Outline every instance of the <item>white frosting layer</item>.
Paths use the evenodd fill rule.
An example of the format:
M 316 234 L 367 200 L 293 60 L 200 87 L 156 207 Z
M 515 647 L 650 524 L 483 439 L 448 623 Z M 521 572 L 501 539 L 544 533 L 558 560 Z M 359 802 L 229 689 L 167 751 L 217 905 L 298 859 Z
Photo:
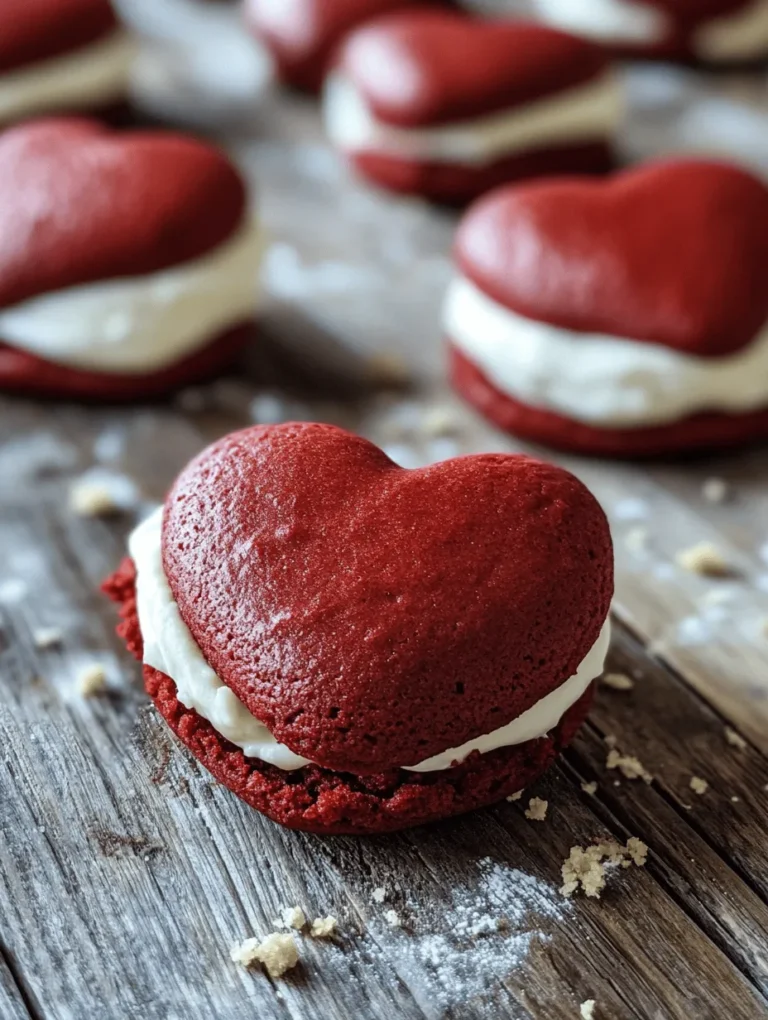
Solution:
M 485 165 L 508 155 L 556 144 L 574 143 L 604 139 L 610 136 L 619 122 L 623 108 L 622 89 L 612 73 L 577 87 L 561 91 L 518 107 L 490 115 L 433 127 L 401 128 L 379 121 L 351 81 L 340 75 L 330 76 L 324 92 L 323 109 L 326 130 L 331 141 L 342 150 L 350 152 L 375 152 L 411 161 L 442 162 L 466 165 Z
M 228 241 L 199 258 L 153 274 L 82 285 L 48 293 L 0 310 L 0 338 L 9 344 L 59 365 L 116 374 L 153 372 L 174 363 L 214 339 L 220 333 L 253 315 L 256 301 L 257 273 L 263 242 L 257 226 L 249 222 Z
M 445 333 L 499 390 L 533 407 L 554 411 L 575 420 L 603 427 L 640 427 L 668 423 L 701 411 L 746 412 L 768 406 L 768 327 L 745 349 L 734 355 L 703 359 L 659 345 L 606 335 L 577 333 L 521 316 L 492 300 L 467 279 L 460 277 L 449 286 L 444 312 Z
M 601 41 L 651 45 L 665 41 L 668 31 L 668 22 L 663 12 L 637 0 L 535 0 L 538 11 L 545 20 L 561 29 Z
M 144 643 L 144 662 L 169 676 L 175 683 L 179 700 L 211 723 L 222 736 L 243 750 L 246 756 L 258 758 L 288 771 L 311 763 L 277 741 L 264 724 L 253 716 L 231 690 L 224 685 L 206 661 L 182 618 L 163 570 L 161 548 L 162 506 L 135 529 L 129 540 L 129 550 L 137 571 L 137 611 Z M 475 750 L 485 753 L 498 748 L 518 744 L 544 735 L 554 728 L 565 713 L 581 696 L 602 670 L 610 639 L 610 626 L 607 620 L 597 641 L 587 655 L 575 675 L 512 722 L 491 733 L 439 754 L 406 770 L 424 772 L 446 769 L 455 761 L 461 761 Z
M 8 123 L 38 114 L 69 110 L 91 109 L 106 106 L 123 98 L 127 93 L 131 66 L 137 49 L 128 34 L 118 31 L 89 45 L 59 56 L 27 65 L 0 75 L 0 123 Z
M 605 42 L 652 46 L 664 42 L 669 35 L 671 26 L 667 14 L 638 0 L 535 0 L 539 13 L 550 23 L 562 29 Z M 714 19 L 701 25 L 694 34 L 693 43 L 694 52 L 703 59 L 712 62 L 725 62 L 737 60 L 750 60 L 764 55 L 768 49 L 768 0 L 755 0 L 748 7 L 741 11 Z
M 696 35 L 695 48 L 698 55 L 704 59 L 713 62 L 726 62 L 734 60 L 747 60 L 764 56 L 768 51 L 768 0 L 757 0 L 742 11 L 732 15 L 716 19 L 701 26 Z

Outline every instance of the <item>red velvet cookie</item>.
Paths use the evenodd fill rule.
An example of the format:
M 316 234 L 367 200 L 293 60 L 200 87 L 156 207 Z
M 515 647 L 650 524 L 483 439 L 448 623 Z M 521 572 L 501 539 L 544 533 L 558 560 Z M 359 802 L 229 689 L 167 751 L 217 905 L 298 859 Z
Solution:
M 457 389 L 495 423 L 522 436 L 567 449 L 606 455 L 647 455 L 739 443 L 765 436 L 768 431 L 768 190 L 763 183 L 737 167 L 715 162 L 675 160 L 650 164 L 599 182 L 576 178 L 497 190 L 470 209 L 459 228 L 455 248 L 458 272 L 446 301 L 445 329 L 451 348 L 451 376 Z
M 285 0 L 245 0 L 244 9 L 246 23 L 258 40 L 265 44 L 275 60 L 281 80 L 297 88 L 311 92 L 318 92 L 334 51 L 348 31 L 381 14 L 414 6 L 415 0 L 294 0 L 290 3 Z M 424 6 L 431 0 L 421 0 Z
M 127 34 L 120 26 L 110 0 L 4 0 L 0 5 L 0 126 L 36 115 L 57 112 L 93 112 L 110 109 L 126 99 L 133 46 Z
M 248 215 L 245 188 L 237 171 L 221 151 L 197 140 L 166 132 L 115 133 L 86 120 L 49 120 L 18 127 L 0 135 L 0 195 L 9 199 L 0 203 L 0 387 L 17 391 L 102 399 L 141 398 L 208 375 L 227 361 L 251 333 L 259 244 Z
M 536 0 L 539 12 L 550 24 L 602 42 L 620 55 L 726 65 L 748 64 L 764 60 L 768 55 L 768 0 Z
M 502 798 L 530 783 L 572 736 L 589 708 L 592 680 L 601 672 L 608 639 L 607 617 L 612 593 L 612 553 L 607 521 L 592 495 L 568 472 L 526 457 L 499 455 L 468 457 L 413 471 L 402 470 L 371 444 L 334 427 L 309 423 L 244 429 L 209 447 L 181 473 L 159 514 L 131 536 L 131 555 L 104 588 L 122 607 L 121 633 L 144 666 L 146 688 L 172 728 L 210 770 L 234 792 L 279 823 L 318 832 L 379 832 L 446 817 Z M 230 705 L 221 717 L 209 691 Z
M 378 18 L 348 35 L 324 90 L 324 114 L 328 135 L 362 175 L 389 189 L 417 194 L 439 201 L 459 204 L 497 185 L 517 178 L 562 172 L 605 172 L 611 165 L 610 140 L 621 110 L 621 94 L 604 54 L 592 44 L 542 26 L 520 21 L 480 21 L 454 12 L 413 10 Z

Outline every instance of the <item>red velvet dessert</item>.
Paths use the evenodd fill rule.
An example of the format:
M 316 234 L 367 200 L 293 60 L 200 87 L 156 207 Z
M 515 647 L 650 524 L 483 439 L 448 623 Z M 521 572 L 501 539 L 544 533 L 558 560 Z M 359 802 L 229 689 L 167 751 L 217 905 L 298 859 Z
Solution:
M 104 588 L 121 606 L 120 634 L 144 665 L 145 686 L 176 734 L 217 778 L 258 810 L 286 826 L 324 833 L 382 832 L 443 818 L 501 799 L 531 783 L 573 735 L 586 714 L 607 648 L 613 580 L 611 540 L 605 516 L 587 489 L 567 471 L 526 457 L 505 455 L 466 457 L 418 470 L 403 471 L 372 444 L 330 425 L 290 424 L 245 429 L 210 446 L 180 474 L 163 506 L 131 535 L 130 554 Z
M 4 0 L 0 5 L 0 126 L 44 113 L 105 111 L 122 103 L 126 97 L 134 47 L 127 32 L 121 28 L 110 0 Z
M 319 91 L 334 50 L 349 31 L 377 15 L 413 6 L 416 0 L 292 0 L 244 0 L 244 13 L 247 25 L 258 40 L 265 45 L 274 58 L 280 79 L 289 85 L 308 92 Z M 431 0 L 422 0 L 422 5 L 428 4 Z
M 750 64 L 768 58 L 768 0 L 535 0 L 538 11 L 552 25 L 602 42 L 620 55 L 726 65 Z
M 749 173 L 720 162 L 674 160 L 649 164 L 601 182 L 574 178 L 500 189 L 477 202 L 460 224 L 455 246 L 457 273 L 446 299 L 444 323 L 449 345 L 452 382 L 459 392 L 497 425 L 518 435 L 564 449 L 613 456 L 645 456 L 742 443 L 768 436 L 768 188 Z
M 348 35 L 324 90 L 324 115 L 329 138 L 363 176 L 388 189 L 415 194 L 446 203 L 462 203 L 495 186 L 519 178 L 566 172 L 587 173 L 607 171 L 611 164 L 611 137 L 621 112 L 621 92 L 604 54 L 594 45 L 563 33 L 522 21 L 479 21 L 455 12 L 414 10 L 378 18 Z
M 0 134 L 0 214 L 0 387 L 8 390 L 95 399 L 141 398 L 204 378 L 225 366 L 251 335 L 260 240 L 248 212 L 246 190 L 237 171 L 222 152 L 198 140 L 166 132 L 115 133 L 90 120 L 40 120 Z

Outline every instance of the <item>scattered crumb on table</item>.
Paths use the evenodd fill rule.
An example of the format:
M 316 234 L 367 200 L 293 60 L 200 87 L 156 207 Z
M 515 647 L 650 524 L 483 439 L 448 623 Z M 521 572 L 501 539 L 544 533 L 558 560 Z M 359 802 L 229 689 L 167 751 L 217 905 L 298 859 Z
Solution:
M 691 778 L 689 785 L 691 790 L 698 795 L 703 795 L 708 790 L 709 786 L 708 782 L 702 778 L 697 776 Z
M 298 906 L 284 908 L 282 912 L 282 920 L 285 926 L 298 930 L 301 930 L 307 923 L 304 911 Z
M 274 978 L 280 977 L 287 971 L 297 965 L 299 957 L 298 952 L 293 936 L 289 934 L 272 933 L 261 941 L 256 938 L 248 938 L 238 946 L 232 949 L 230 956 L 233 961 L 247 968 L 257 962 L 261 964 L 270 976 Z
M 314 938 L 330 938 L 337 932 L 338 924 L 336 917 L 329 915 L 323 918 L 317 918 L 312 921 L 310 933 Z
M 606 673 L 602 679 L 602 684 L 616 691 L 627 691 L 632 689 L 635 685 L 635 681 L 627 675 L 622 673 Z
M 596 793 L 598 786 L 597 782 L 581 782 L 581 790 L 589 795 L 593 795 Z
M 520 800 L 525 790 L 520 790 L 508 796 L 506 799 L 509 802 L 515 802 Z
M 93 664 L 84 668 L 77 677 L 77 685 L 79 693 L 83 698 L 89 698 L 99 694 L 106 690 L 107 684 L 107 676 L 104 667 L 98 664 Z
M 681 551 L 675 557 L 677 564 L 685 570 L 705 576 L 718 577 L 726 576 L 729 572 L 729 566 L 720 549 L 711 542 L 703 542 Z
M 736 730 L 729 726 L 725 726 L 724 731 L 725 741 L 731 746 L 739 750 L 745 750 L 748 746 L 747 742 Z
M 588 999 L 580 1004 L 580 1017 L 584 1020 L 594 1020 L 595 1012 L 596 1000 L 592 999 Z
M 616 748 L 610 748 L 606 763 L 606 768 L 611 769 L 618 769 L 625 778 L 630 780 L 641 779 L 649 785 L 654 779 L 637 757 L 629 755 L 622 755 Z
M 528 808 L 524 811 L 526 819 L 538 821 L 544 821 L 546 817 L 548 808 L 548 801 L 535 797 L 530 799 Z
M 716 477 L 708 478 L 703 484 L 702 489 L 702 493 L 706 501 L 713 503 L 722 503 L 727 499 L 729 492 L 728 484 L 723 479 Z
M 386 889 L 383 887 L 378 887 L 373 890 L 371 897 L 374 903 L 383 903 L 386 897 Z
M 53 627 L 44 627 L 33 630 L 33 641 L 36 648 L 40 650 L 47 650 L 60 647 L 63 642 L 63 633 L 59 628 Z
M 402 926 L 402 922 L 400 917 L 394 909 L 389 909 L 384 913 L 384 917 L 389 927 L 398 928 Z

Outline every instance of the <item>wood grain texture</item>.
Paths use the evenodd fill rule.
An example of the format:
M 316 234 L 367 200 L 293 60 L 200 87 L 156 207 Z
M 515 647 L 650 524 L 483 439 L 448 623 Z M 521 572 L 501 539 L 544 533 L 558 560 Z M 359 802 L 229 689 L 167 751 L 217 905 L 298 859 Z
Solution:
M 408 466 L 486 449 L 523 447 L 487 428 L 443 389 L 439 305 L 450 271 L 448 253 L 455 217 L 417 202 L 382 196 L 353 181 L 322 141 L 314 106 L 278 96 L 229 129 L 224 140 L 259 189 L 259 206 L 272 240 L 266 266 L 261 343 L 234 376 L 167 403 L 119 410 L 0 399 L 0 1020 L 570 1020 L 595 998 L 597 1020 L 756 1020 L 768 1016 L 768 454 L 763 448 L 710 460 L 640 466 L 559 458 L 595 490 L 611 517 L 617 548 L 617 622 L 610 666 L 637 682 L 628 692 L 602 689 L 584 732 L 535 791 L 467 818 L 379 839 L 322 838 L 284 831 L 254 813 L 221 788 L 173 737 L 145 700 L 138 670 L 114 634 L 114 608 L 98 592 L 140 510 L 161 498 L 176 473 L 207 442 L 272 410 L 288 416 L 338 422 L 372 437 Z M 301 966 L 279 981 L 242 970 L 228 959 L 231 946 L 249 935 L 267 935 L 283 907 L 299 904 L 310 918 L 331 913 L 339 919 L 339 937 L 331 942 L 298 935 Z M 601 900 L 559 895 L 561 864 L 572 846 L 638 835 L 652 850 L 646 867 L 613 871 Z M 140 506 L 110 521 L 73 516 L 66 498 L 71 481 L 95 464 L 133 479 L 140 488 Z M 675 565 L 675 554 L 704 538 L 716 542 L 733 565 L 734 576 L 716 582 L 687 573 Z M 683 109 L 648 102 L 631 116 L 633 150 L 667 137 L 666 121 Z M 655 778 L 650 786 L 606 770 L 607 735 L 626 753 L 637 755 Z M 383 351 L 409 366 L 410 386 L 401 392 L 376 385 L 371 357 Z M 109 692 L 83 699 L 77 677 L 99 662 L 108 671 Z M 722 505 L 702 497 L 702 483 L 713 475 L 728 481 L 730 496 Z M 524 817 L 528 794 L 550 802 L 543 824 Z M 62 646 L 36 648 L 35 631 L 43 626 L 62 630 Z M 450 420 L 447 434 L 434 435 L 429 411 L 439 408 Z M 728 723 L 748 740 L 735 748 L 724 737 Z M 710 787 L 699 797 L 689 788 L 693 775 Z M 394 929 L 385 912 L 393 909 L 402 923 Z

